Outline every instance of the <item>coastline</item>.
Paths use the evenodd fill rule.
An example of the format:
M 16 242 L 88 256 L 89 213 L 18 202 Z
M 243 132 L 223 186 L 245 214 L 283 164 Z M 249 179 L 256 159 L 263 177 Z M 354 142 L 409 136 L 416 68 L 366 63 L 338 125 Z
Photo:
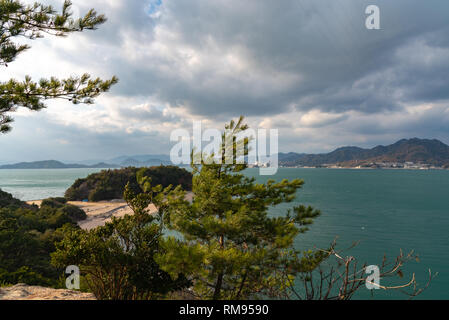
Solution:
M 128 214 L 131 215 L 134 213 L 124 200 L 113 200 L 109 201 L 93 202 L 71 201 L 66 203 L 76 206 L 81 209 L 86 213 L 87 217 L 86 219 L 78 222 L 78 224 L 82 229 L 89 230 L 95 228 L 99 226 L 104 226 L 106 222 L 111 221 L 112 217 L 122 217 Z M 40 206 L 42 200 L 35 200 L 33 201 L 26 201 L 27 204 Z M 154 213 L 156 209 L 153 204 L 149 206 L 150 213 Z
M 417 171 L 434 171 L 449 170 L 449 168 L 377 168 L 365 167 L 361 168 L 355 167 L 291 167 L 281 166 L 278 168 L 285 169 L 335 169 L 339 170 L 343 169 L 356 170 L 398 170 Z
M 126 215 L 133 215 L 134 213 L 127 203 L 122 199 L 116 199 L 116 200 L 93 202 L 69 201 L 66 203 L 76 206 L 81 209 L 86 213 L 87 217 L 86 219 L 78 222 L 78 225 L 85 230 L 90 230 L 100 226 L 104 226 L 108 222 L 112 220 L 112 217 L 120 218 Z M 153 204 L 149 204 L 148 210 L 151 215 L 158 211 Z M 27 204 L 40 206 L 42 200 L 33 200 L 31 201 L 26 201 Z M 193 197 L 193 192 L 187 192 L 185 200 L 192 201 Z

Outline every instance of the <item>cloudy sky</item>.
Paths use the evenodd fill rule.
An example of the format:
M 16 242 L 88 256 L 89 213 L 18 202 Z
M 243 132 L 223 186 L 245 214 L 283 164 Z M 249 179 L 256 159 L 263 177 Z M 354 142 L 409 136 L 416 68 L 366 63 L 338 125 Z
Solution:
M 31 42 L 32 48 L 0 72 L 0 81 L 30 75 L 35 79 L 54 75 L 62 78 L 87 72 L 105 78 L 115 75 L 121 80 L 110 92 L 97 99 L 95 105 L 72 105 L 64 101 L 54 101 L 42 112 L 20 110 L 16 113 L 13 132 L 0 137 L 0 162 L 53 159 L 67 160 L 106 159 L 125 154 L 170 153 L 170 132 L 177 128 L 192 128 L 192 120 L 203 120 L 203 127 L 220 128 L 230 119 L 244 114 L 252 128 L 277 128 L 280 135 L 279 151 L 312 152 L 326 152 L 343 145 L 370 147 L 380 144 L 390 144 L 401 138 L 437 138 L 449 144 L 449 2 L 445 0 L 277 0 L 73 0 L 75 16 L 93 7 L 110 19 L 95 32 L 89 31 L 64 38 L 49 37 Z M 365 8 L 372 3 L 380 8 L 381 30 L 367 30 L 365 26 Z M 59 6 L 63 0 L 41 1 Z

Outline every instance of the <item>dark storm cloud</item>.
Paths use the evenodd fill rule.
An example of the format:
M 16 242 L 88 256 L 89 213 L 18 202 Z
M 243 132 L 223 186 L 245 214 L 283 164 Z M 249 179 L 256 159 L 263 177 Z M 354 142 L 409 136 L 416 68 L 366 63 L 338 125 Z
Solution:
M 119 115 L 123 119 L 130 119 L 134 120 L 145 121 L 149 120 L 154 121 L 161 123 L 165 122 L 172 123 L 180 122 L 183 120 L 178 116 L 167 112 L 162 108 L 148 104 L 144 104 L 131 107 L 120 107 L 116 109 Z
M 371 113 L 400 108 L 403 103 L 447 99 L 449 94 L 448 81 L 449 67 L 447 55 L 449 49 L 448 36 L 449 4 L 442 0 L 428 2 L 404 0 L 390 1 L 328 0 L 250 1 L 166 0 L 159 7 L 159 17 L 150 17 L 145 8 L 149 8 L 148 2 L 132 1 L 119 11 L 112 11 L 104 39 L 109 39 L 111 45 L 123 45 L 133 38 L 135 44 L 158 45 L 173 53 L 182 48 L 186 48 L 206 59 L 211 58 L 210 63 L 197 68 L 189 66 L 186 59 L 169 57 L 163 52 L 134 48 L 142 53 L 140 57 L 127 63 L 120 62 L 124 57 L 117 55 L 112 60 L 111 71 L 119 75 L 122 81 L 115 92 L 125 95 L 152 95 L 174 106 L 185 106 L 194 114 L 207 116 L 216 115 L 266 115 L 282 113 L 292 106 L 300 110 L 318 109 L 335 112 L 354 110 Z M 377 4 L 381 10 L 381 30 L 366 30 L 364 9 L 370 4 Z M 246 65 L 240 72 L 226 61 L 226 56 L 233 53 Z M 189 77 L 183 77 L 180 73 L 183 67 L 188 69 Z M 155 29 L 166 32 L 155 36 Z M 123 30 L 119 21 L 126 21 Z M 257 77 L 248 76 L 256 70 Z

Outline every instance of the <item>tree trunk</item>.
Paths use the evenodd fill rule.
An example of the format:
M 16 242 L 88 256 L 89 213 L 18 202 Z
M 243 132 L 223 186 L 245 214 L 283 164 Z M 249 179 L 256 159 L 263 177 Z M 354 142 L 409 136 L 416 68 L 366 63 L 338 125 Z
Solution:
M 218 275 L 217 280 L 215 286 L 214 294 L 213 296 L 213 300 L 219 300 L 220 296 L 221 289 L 223 281 L 224 274 L 222 270 Z M 222 234 L 219 239 L 219 242 L 222 249 L 224 248 L 224 237 Z
M 219 300 L 220 298 L 220 294 L 223 280 L 223 276 L 224 276 L 223 272 L 222 272 L 218 275 L 215 287 L 214 295 L 213 296 L 213 300 Z

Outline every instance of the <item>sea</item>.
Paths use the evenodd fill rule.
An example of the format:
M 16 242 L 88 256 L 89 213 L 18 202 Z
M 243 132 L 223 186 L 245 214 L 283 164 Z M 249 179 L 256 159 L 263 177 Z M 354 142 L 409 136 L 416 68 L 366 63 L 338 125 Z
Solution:
M 429 271 L 436 275 L 426 290 L 414 299 L 449 299 L 449 170 L 375 170 L 287 168 L 280 168 L 275 176 L 260 176 L 258 169 L 247 169 L 245 173 L 256 178 L 257 182 L 262 183 L 270 179 L 276 180 L 300 178 L 306 183 L 298 192 L 296 200 L 288 204 L 282 204 L 270 209 L 272 215 L 283 215 L 290 208 L 301 204 L 321 210 L 322 215 L 316 219 L 308 232 L 299 235 L 295 241 L 295 247 L 300 250 L 325 249 L 335 240 L 341 257 L 354 257 L 360 265 L 364 263 L 381 266 L 384 255 L 391 262 L 401 251 L 406 254 L 412 251 L 420 258 L 411 261 L 401 268 L 404 278 L 390 279 L 381 279 L 380 285 L 389 286 L 405 284 L 415 275 L 419 286 L 425 287 L 429 279 Z M 64 191 L 78 178 L 82 178 L 101 169 L 43 169 L 41 170 L 0 170 L 0 189 L 11 193 L 20 200 L 33 200 L 64 195 Z M 369 290 L 363 287 L 354 298 L 359 299 L 409 299 L 406 294 L 397 290 Z

